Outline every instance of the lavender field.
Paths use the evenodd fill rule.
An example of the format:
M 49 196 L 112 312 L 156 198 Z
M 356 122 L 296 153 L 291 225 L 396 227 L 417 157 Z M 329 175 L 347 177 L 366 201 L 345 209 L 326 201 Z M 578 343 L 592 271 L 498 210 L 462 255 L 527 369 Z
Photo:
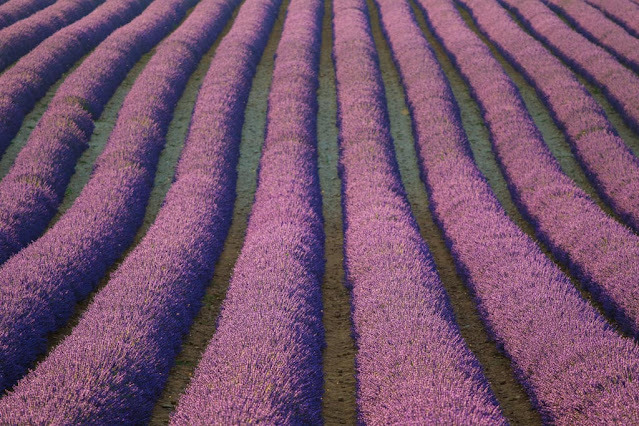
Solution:
M 635 424 L 639 422 L 639 0 L 0 0 L 0 425 L 150 424 L 155 425 L 297 424 L 398 425 L 456 424 L 573 425 Z

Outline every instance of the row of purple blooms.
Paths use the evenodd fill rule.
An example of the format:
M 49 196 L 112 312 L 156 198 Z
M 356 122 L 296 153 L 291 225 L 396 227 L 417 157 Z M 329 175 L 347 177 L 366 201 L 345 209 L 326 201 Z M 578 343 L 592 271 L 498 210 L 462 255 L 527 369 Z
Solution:
M 53 4 L 56 0 L 12 0 L 8 2 L 0 5 L 0 30 L 18 21 L 28 17 L 44 8 Z
M 486 46 L 465 24 L 454 4 L 442 1 L 434 4 L 431 8 L 448 10 L 449 16 L 444 19 L 439 13 L 429 17 L 434 31 L 468 83 L 481 109 L 490 133 L 493 148 L 515 201 L 534 226 L 538 237 L 548 245 L 559 260 L 567 263 L 575 273 L 589 288 L 606 309 L 614 314 L 624 328 L 634 333 L 638 330 L 639 316 L 639 237 L 605 213 L 564 173 L 546 145 L 525 106 L 516 87 Z M 454 34 L 443 31 L 456 22 Z
M 339 161 L 344 215 L 344 247 L 346 279 L 352 290 L 352 308 L 353 332 L 357 348 L 356 367 L 358 420 L 363 424 L 449 423 L 454 424 L 502 424 L 506 423 L 476 359 L 463 341 L 449 301 L 435 268 L 432 256 L 421 236 L 403 188 L 394 149 L 381 73 L 365 0 L 335 0 L 333 14 L 334 41 L 333 52 L 336 74 L 340 157 Z M 393 14 L 393 1 L 380 3 L 386 13 Z M 405 23 L 397 20 L 395 30 L 405 32 Z M 397 16 L 385 16 L 386 24 L 395 21 Z
M 637 414 L 627 407 L 636 407 L 639 393 L 636 383 L 639 351 L 631 340 L 619 336 L 594 309 L 582 298 L 566 276 L 543 254 L 532 239 L 523 233 L 507 215 L 474 162 L 467 138 L 462 127 L 458 109 L 446 78 L 422 33 L 407 2 L 379 1 L 382 23 L 403 82 L 413 122 L 414 137 L 423 180 L 428 189 L 431 209 L 458 267 L 477 300 L 480 315 L 498 344 L 512 361 L 514 369 L 545 420 L 559 424 L 603 421 Z M 464 46 L 474 46 L 475 67 L 486 70 L 485 58 L 476 50 L 479 42 L 473 32 L 467 28 L 453 4 L 446 0 L 421 0 L 417 2 L 426 13 L 432 30 L 451 49 L 458 51 L 457 62 L 461 68 L 469 56 L 461 57 Z M 616 402 L 621 393 L 625 401 Z
M 591 5 L 598 8 L 610 18 L 619 24 L 624 26 L 624 28 L 636 37 L 639 37 L 639 4 L 634 0 L 617 0 L 613 1 L 601 0 L 585 0 Z
M 242 116 L 252 78 L 280 5 L 279 0 L 247 0 L 231 30 L 220 46 L 201 90 L 174 182 L 153 227 L 95 299 L 70 336 L 0 402 L 0 416 L 17 421 L 83 421 L 130 422 L 146 420 L 163 385 L 182 336 L 188 331 L 230 225 Z M 321 297 L 319 285 L 323 268 L 323 235 L 317 165 L 315 114 L 321 7 L 318 0 L 293 0 L 276 62 L 258 188 L 244 246 L 234 272 L 217 331 L 173 419 L 174 423 L 257 420 L 292 423 L 303 420 L 321 423 Z M 345 255 L 347 279 L 353 291 L 353 322 L 357 346 L 358 409 L 364 423 L 422 420 L 426 414 L 439 421 L 504 422 L 478 364 L 462 341 L 449 303 L 406 200 L 393 151 L 382 83 L 364 0 L 338 0 L 334 9 L 334 56 L 338 87 L 340 161 L 345 217 Z M 545 419 L 559 423 L 628 419 L 637 403 L 637 348 L 616 334 L 529 239 L 507 218 L 472 159 L 450 89 L 406 2 L 378 0 L 384 29 L 406 88 L 423 177 L 430 191 L 431 207 L 457 262 L 478 299 L 483 318 L 509 357 Z M 131 240 L 140 223 L 172 110 L 197 62 L 218 35 L 237 1 L 205 0 L 159 49 L 126 99 L 114 131 L 87 187 L 67 214 L 46 235 L 0 268 L 0 277 L 17 280 L 0 290 L 10 301 L 4 307 L 23 338 L 42 347 L 47 332 L 62 324 L 78 298 L 84 297 Z M 454 58 L 481 105 L 502 164 L 520 204 L 533 217 L 513 180 L 522 176 L 507 171 L 518 165 L 499 139 L 521 131 L 521 101 L 503 73 L 447 0 L 418 0 L 434 32 Z M 494 74 L 516 109 L 511 116 L 500 109 L 482 72 Z M 541 166 L 570 184 L 537 143 L 539 134 L 524 126 L 525 142 L 535 147 Z M 5 352 L 20 372 L 25 366 L 15 362 L 19 345 L 11 345 L 9 322 L 0 331 Z M 91 234 L 81 247 L 77 235 L 64 237 L 74 227 Z M 91 117 L 85 114 L 76 129 L 91 131 Z M 483 62 L 477 73 L 469 68 L 473 57 Z M 23 291 L 34 286 L 43 290 L 34 295 Z M 124 227 L 124 236 L 106 230 Z
M 154 223 L 142 241 L 125 260 L 105 287 L 99 292 L 70 336 L 59 346 L 0 403 L 0 415 L 18 422 L 60 419 L 73 422 L 136 423 L 146 421 L 163 386 L 183 336 L 188 330 L 201 302 L 205 287 L 209 282 L 231 221 L 243 115 L 255 70 L 282 2 L 275 0 L 246 0 L 230 31 L 221 42 L 200 90 L 184 148 L 178 163 L 174 182 Z M 201 53 L 239 1 L 204 0 L 169 40 L 161 45 L 155 57 L 177 50 L 183 53 L 195 50 Z M 186 402 L 180 405 L 185 415 L 200 410 Z M 181 68 L 170 62 L 160 56 L 169 69 Z M 70 402 L 68 395 L 83 395 Z M 223 392 L 222 397 L 234 396 Z
M 323 383 L 322 366 L 323 331 L 321 281 L 324 268 L 324 236 L 317 159 L 317 137 L 316 132 L 318 73 L 323 4 L 322 0 L 292 0 L 287 7 L 282 34 L 277 48 L 268 103 L 267 122 L 258 173 L 257 187 L 242 249 L 235 265 L 213 338 L 206 349 L 190 384 L 180 401 L 172 420 L 173 424 L 321 424 Z M 269 19 L 280 5 L 280 0 L 251 0 L 245 6 L 256 16 L 268 14 Z M 236 29 L 264 36 L 264 24 L 257 22 Z M 241 56 L 236 52 L 227 51 L 225 57 Z
M 94 125 L 94 120 L 98 119 L 105 105 L 135 63 L 164 37 L 184 17 L 188 8 L 196 1 L 156 0 L 139 16 L 130 23 L 117 30 L 96 48 L 64 81 L 49 104 L 46 111 L 30 135 L 26 144 L 15 160 L 9 172 L 0 182 L 0 264 L 42 234 L 57 211 L 81 153 L 88 147 Z
M 528 113 L 514 85 L 483 43 L 475 36 L 474 45 L 466 47 L 448 47 L 471 86 L 484 112 L 484 118 L 490 129 L 493 145 L 515 200 L 534 225 L 538 236 L 547 244 L 559 260 L 567 264 L 611 314 L 615 316 L 624 329 L 636 335 L 639 329 L 639 237 L 630 230 L 607 215 L 571 180 L 562 172 Z M 528 13 L 542 8 L 548 13 L 536 15 L 540 23 L 549 15 L 561 21 L 539 1 L 518 3 L 518 11 Z M 485 58 L 481 67 L 476 67 L 477 58 Z M 593 137 L 591 143 L 599 143 L 598 138 Z M 547 97 L 546 102 L 560 103 Z M 583 110 L 577 109 L 576 114 L 582 114 Z M 573 98 L 564 100 L 573 103 Z M 516 0 L 505 0 L 513 4 Z
M 46 346 L 46 334 L 64 324 L 73 311 L 77 301 L 87 296 L 110 267 L 131 243 L 143 220 L 160 153 L 165 143 L 165 135 L 176 104 L 189 78 L 205 52 L 209 49 L 231 16 L 229 1 L 219 0 L 212 5 L 208 1 L 170 36 L 158 46 L 155 53 L 128 93 L 106 146 L 96 161 L 91 178 L 68 211 L 41 237 L 7 261 L 0 269 L 0 309 L 3 313 L 0 322 L 0 385 L 3 389 L 13 384 Z M 187 4 L 180 0 L 161 0 L 167 7 L 186 12 Z
M 80 59 L 103 41 L 116 29 L 132 20 L 149 4 L 152 0 L 110 0 L 82 19 L 51 36 L 22 58 L 10 68 L 0 75 L 0 156 L 19 131 L 25 117 L 53 84 Z
M 624 28 L 607 18 L 604 13 L 589 4 L 583 0 L 574 0 L 570 1 L 562 0 L 544 0 L 545 4 L 558 13 L 592 42 L 599 44 L 613 54 L 623 63 L 636 71 L 639 71 L 639 40 L 627 32 Z
M 536 40 L 517 25 L 506 11 L 494 0 L 467 1 L 461 0 L 476 21 L 479 28 L 486 36 L 526 77 L 536 89 L 550 111 L 554 120 L 563 131 L 576 157 L 601 194 L 621 217 L 635 229 L 639 229 L 639 161 L 617 134 L 601 107 L 577 79 L 574 74 Z
M 500 0 L 501 3 L 519 17 L 521 23 L 536 37 L 545 43 L 557 56 L 561 58 L 576 71 L 582 74 L 593 83 L 600 87 L 605 95 L 621 114 L 624 119 L 635 131 L 639 131 L 639 76 L 629 69 L 625 67 L 611 54 L 603 48 L 592 42 L 571 27 L 539 0 Z
M 30 51 L 41 42 L 56 32 L 90 13 L 106 0 L 58 0 L 55 4 L 5 28 L 0 31 L 0 71 L 4 70 L 15 61 Z M 117 2 L 121 0 L 107 0 L 107 2 Z

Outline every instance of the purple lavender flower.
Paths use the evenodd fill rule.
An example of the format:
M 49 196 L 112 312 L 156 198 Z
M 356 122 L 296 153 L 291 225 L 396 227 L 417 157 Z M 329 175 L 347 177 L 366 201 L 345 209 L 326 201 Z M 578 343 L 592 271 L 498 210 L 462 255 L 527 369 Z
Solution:
M 477 360 L 462 339 L 447 296 L 436 272 L 432 257 L 420 234 L 404 192 L 395 157 L 382 81 L 365 0 L 337 0 L 334 4 L 333 28 L 335 33 L 333 52 L 336 68 L 340 154 L 345 231 L 345 267 L 348 284 L 352 287 L 352 307 L 353 329 L 358 350 L 356 357 L 358 418 L 362 424 L 506 424 Z M 395 17 L 388 17 L 384 8 L 384 23 L 395 22 Z
M 24 19 L 54 3 L 56 0 L 12 0 L 5 3 L 0 6 L 0 30 L 20 20 Z
M 88 14 L 106 0 L 58 0 L 52 6 L 38 12 L 0 31 L 0 71 L 4 70 L 15 61 L 38 45 L 42 41 L 56 32 Z M 113 2 L 118 0 L 108 0 Z
M 639 230 L 639 161 L 616 133 L 602 109 L 576 78 L 573 73 L 531 36 L 524 31 L 511 19 L 509 14 L 494 0 L 479 0 L 475 1 L 459 0 L 471 13 L 480 29 L 528 79 L 538 92 L 550 110 L 554 120 L 564 131 L 576 157 L 602 196 L 635 230 Z
M 568 21 L 590 40 L 602 46 L 614 55 L 622 62 L 636 71 L 639 71 L 639 40 L 631 35 L 621 26 L 607 18 L 604 13 L 582 0 L 543 0 L 547 5 L 554 10 L 560 12 L 564 18 Z
M 257 188 L 242 250 L 236 264 L 215 333 L 172 419 L 172 424 L 244 424 L 258 422 L 270 424 L 321 424 L 322 368 L 321 350 L 324 343 L 322 317 L 321 280 L 324 268 L 324 237 L 321 210 L 321 194 L 317 169 L 316 132 L 318 69 L 323 5 L 321 0 L 292 0 L 287 11 L 283 32 L 278 46 L 269 98 L 266 133 L 259 169 Z M 253 6 L 272 17 L 280 1 L 262 0 Z
M 57 211 L 81 153 L 87 148 L 93 129 L 93 121 L 99 117 L 105 105 L 135 63 L 179 23 L 195 0 L 157 0 L 137 18 L 108 37 L 62 84 L 7 175 L 0 183 L 0 265 L 20 249 L 41 235 Z
M 639 5 L 632 1 L 628 0 L 617 0 L 613 1 L 599 0 L 586 0 L 587 2 L 603 11 L 606 15 L 623 26 L 636 37 L 639 37 Z
M 459 270 L 474 293 L 481 316 L 498 344 L 511 359 L 516 373 L 546 422 L 556 424 L 599 424 L 609 422 L 628 423 L 639 415 L 639 350 L 632 340 L 619 336 L 605 320 L 579 294 L 568 279 L 508 217 L 473 160 L 455 101 L 445 76 L 405 1 L 379 0 L 384 28 L 403 81 L 412 118 L 418 160 L 430 199 L 429 205 L 445 237 Z M 446 44 L 460 49 L 457 61 L 462 68 L 463 46 L 476 46 L 475 35 L 464 26 L 451 1 L 419 0 L 426 10 L 432 27 Z M 489 61 L 476 50 L 471 50 L 477 69 L 491 70 L 485 63 Z M 474 85 L 476 92 L 484 90 Z
M 203 55 L 211 46 L 231 14 L 231 3 L 226 0 L 209 0 L 200 8 L 206 11 L 190 16 L 180 27 L 157 47 L 155 54 L 137 79 L 126 98 L 106 147 L 96 162 L 92 176 L 71 208 L 39 239 L 14 256 L 0 268 L 0 352 L 0 388 L 4 389 L 21 376 L 34 359 L 45 347 L 47 333 L 62 325 L 73 311 L 75 302 L 89 294 L 107 270 L 129 245 L 142 222 L 164 138 L 176 104 L 189 78 Z
M 34 106 L 38 99 L 42 98 L 49 87 L 78 60 L 101 42 L 118 27 L 127 23 L 139 14 L 152 0 L 109 0 L 86 17 L 67 27 L 48 38 L 0 76 L 0 156 L 17 133 L 26 115 Z
M 549 150 L 528 112 L 515 86 L 486 46 L 466 25 L 450 0 L 417 0 L 425 10 L 432 29 L 456 63 L 461 73 L 469 84 L 482 110 L 484 119 L 489 129 L 494 150 L 515 201 L 534 226 L 539 237 L 546 242 L 558 259 L 567 263 L 607 310 L 612 313 L 624 328 L 633 333 L 639 332 L 639 237 L 627 228 L 608 216 L 567 176 L 562 172 L 558 163 Z
M 564 22 L 552 11 L 539 0 L 498 0 L 505 6 L 518 15 L 522 23 L 530 32 L 549 46 L 555 54 L 563 59 L 577 71 L 601 88 L 606 96 L 616 107 L 630 126 L 639 132 L 639 77 L 631 70 L 620 64 L 614 56 L 596 44 L 592 43 Z

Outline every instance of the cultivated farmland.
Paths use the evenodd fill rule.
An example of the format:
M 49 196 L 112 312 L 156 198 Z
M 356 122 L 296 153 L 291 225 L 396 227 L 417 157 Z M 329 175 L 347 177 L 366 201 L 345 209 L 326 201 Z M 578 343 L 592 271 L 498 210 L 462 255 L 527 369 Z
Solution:
M 639 418 L 639 0 L 0 0 L 0 424 L 173 424 L 487 424 L 635 424 Z

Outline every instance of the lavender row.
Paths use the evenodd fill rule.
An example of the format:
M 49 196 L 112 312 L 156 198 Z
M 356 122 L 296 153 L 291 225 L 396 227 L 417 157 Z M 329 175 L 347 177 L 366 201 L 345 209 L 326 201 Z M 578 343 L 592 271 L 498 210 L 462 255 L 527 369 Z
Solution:
M 599 10 L 582 0 L 543 0 L 548 6 L 559 13 L 590 40 L 601 45 L 617 57 L 617 59 L 634 70 L 639 72 L 639 40 L 628 33 L 625 29 L 609 19 Z
M 6 261 L 9 257 L 41 234 L 57 211 L 80 155 L 87 148 L 94 126 L 93 120 L 97 119 L 108 101 L 134 64 L 178 23 L 196 0 L 156 0 L 137 18 L 111 35 L 85 60 L 75 72 L 68 76 L 56 94 L 5 178 L 0 183 L 0 263 Z
M 510 358 L 516 371 L 546 422 L 556 424 L 604 423 L 613 419 L 623 422 L 636 416 L 639 388 L 636 383 L 639 363 L 639 349 L 628 339 L 622 338 L 611 329 L 593 307 L 581 298 L 568 279 L 508 217 L 474 162 L 454 98 L 445 76 L 414 18 L 407 1 L 380 0 L 384 28 L 405 87 L 407 100 L 413 121 L 413 130 L 420 169 L 429 194 L 431 209 L 457 264 L 478 302 L 480 315 L 499 345 Z M 431 1 L 427 6 L 431 19 L 440 14 L 445 18 L 451 10 Z M 448 21 L 450 31 L 457 31 L 455 22 Z
M 49 38 L 0 76 L 0 156 L 17 133 L 26 115 L 34 106 L 38 99 L 42 98 L 50 86 L 81 57 L 95 47 L 117 28 L 127 23 L 139 14 L 153 0 L 109 0 L 89 15 L 55 34 Z
M 609 122 L 603 110 L 571 72 L 539 42 L 525 32 L 511 19 L 509 14 L 494 0 L 458 0 L 469 10 L 480 29 L 525 76 L 534 86 L 549 109 L 555 122 L 562 128 L 576 157 L 601 194 L 621 217 L 635 229 L 639 229 L 639 161 L 616 133 L 613 127 Z
M 249 0 L 243 7 L 233 28 L 220 46 L 199 94 L 189 132 L 178 164 L 175 178 L 156 220 L 142 241 L 125 260 L 107 284 L 97 295 L 69 337 L 15 387 L 14 391 L 0 401 L 0 417 L 12 423 L 56 423 L 64 419 L 64 423 L 136 424 L 147 421 L 156 400 L 164 385 L 181 341 L 199 308 L 206 285 L 210 279 L 230 224 L 235 193 L 236 168 L 242 119 L 253 68 L 273 17 L 260 15 L 254 1 Z M 172 46 L 177 47 L 180 40 L 200 52 L 240 0 L 204 0 L 193 11 L 180 29 L 182 37 L 173 39 Z M 252 28 L 246 21 L 259 20 Z M 258 32 L 247 30 L 256 30 L 258 25 L 265 27 Z M 237 48 L 243 42 L 243 53 Z
M 609 312 L 615 316 L 623 328 L 634 334 L 639 332 L 639 237 L 607 215 L 568 177 L 562 172 L 558 163 L 549 150 L 528 112 L 515 86 L 485 45 L 466 25 L 450 0 L 420 0 L 420 4 L 427 10 L 433 30 L 455 62 L 471 88 L 490 132 L 492 145 L 515 201 L 534 226 L 538 236 L 545 241 L 559 260 L 568 264 L 575 273 Z M 443 16 L 445 11 L 451 16 Z
M 38 11 L 54 3 L 57 0 L 12 0 L 0 6 L 0 30 L 20 20 L 28 17 Z
M 71 208 L 39 239 L 15 255 L 0 268 L 0 341 L 0 385 L 3 389 L 14 382 L 45 346 L 47 333 L 62 325 L 73 311 L 76 301 L 88 295 L 108 269 L 130 244 L 142 221 L 152 186 L 159 155 L 165 143 L 165 135 L 175 107 L 189 77 L 206 51 L 212 44 L 232 12 L 228 4 L 222 3 L 208 14 L 190 17 L 170 36 L 158 46 L 155 54 L 136 81 L 125 100 L 112 133 L 104 150 L 96 161 L 92 176 Z
M 585 0 L 589 3 L 599 9 L 612 19 L 624 27 L 636 37 L 639 37 L 639 5 L 632 1 L 628 0 L 616 0 L 612 1 L 604 0 Z
M 384 91 L 365 0 L 339 0 L 334 3 L 334 39 L 333 54 L 336 69 L 340 158 L 345 229 L 345 266 L 347 283 L 352 287 L 352 315 L 355 340 L 358 350 L 356 357 L 358 419 L 363 424 L 449 423 L 454 424 L 506 424 L 477 360 L 464 343 L 447 296 L 435 269 L 432 257 L 420 234 L 406 197 L 395 158 Z
M 634 72 L 620 64 L 615 57 L 602 48 L 592 43 L 565 23 L 552 11 L 539 0 L 499 0 L 502 4 L 518 15 L 524 25 L 533 35 L 543 41 L 556 55 L 564 60 L 572 67 L 601 88 L 606 96 L 621 113 L 624 118 L 635 130 L 639 132 L 639 77 Z
M 0 31 L 0 71 L 4 70 L 11 64 L 30 51 L 45 39 L 61 29 L 83 17 L 106 0 L 57 0 L 55 4 L 30 16 Z
M 236 264 L 215 333 L 204 354 L 196 372 L 172 419 L 173 424 L 246 424 L 250 423 L 285 424 L 322 424 L 322 357 L 323 337 L 321 280 L 324 267 L 324 236 L 317 162 L 316 122 L 319 54 L 323 5 L 321 0 L 292 0 L 288 8 L 282 36 L 277 50 L 269 101 L 266 134 L 260 163 L 257 188 L 243 247 Z

